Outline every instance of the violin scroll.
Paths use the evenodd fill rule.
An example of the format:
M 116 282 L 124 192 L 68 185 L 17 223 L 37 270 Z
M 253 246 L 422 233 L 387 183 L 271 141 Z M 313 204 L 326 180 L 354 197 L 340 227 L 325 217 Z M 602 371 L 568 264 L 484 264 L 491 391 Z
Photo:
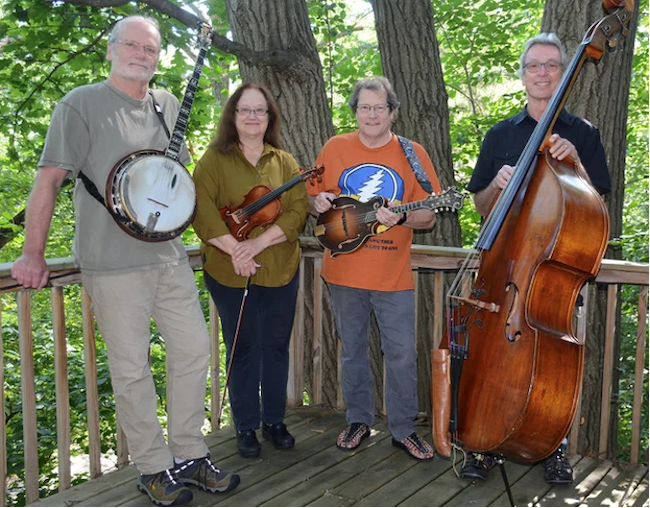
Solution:
M 318 164 L 307 170 L 303 171 L 301 167 L 301 172 L 306 176 L 306 180 L 308 181 L 310 185 L 314 186 L 316 184 L 314 180 L 315 180 L 319 183 L 322 182 L 322 176 L 321 176 L 325 169 L 323 164 Z

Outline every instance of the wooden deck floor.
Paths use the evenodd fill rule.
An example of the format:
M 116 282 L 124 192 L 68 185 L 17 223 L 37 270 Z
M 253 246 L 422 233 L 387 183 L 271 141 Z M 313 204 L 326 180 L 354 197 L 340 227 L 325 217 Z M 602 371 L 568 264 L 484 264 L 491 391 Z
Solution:
M 488 481 L 473 483 L 456 477 L 450 462 L 437 458 L 427 463 L 417 462 L 392 445 L 384 421 L 377 421 L 372 435 L 356 452 L 342 452 L 335 447 L 335 439 L 345 425 L 344 414 L 327 409 L 308 407 L 289 411 L 285 421 L 296 439 L 296 445 L 292 450 L 278 451 L 264 441 L 261 458 L 243 459 L 237 454 L 233 428 L 225 428 L 207 437 L 213 460 L 218 467 L 237 472 L 241 477 L 241 484 L 232 492 L 225 494 L 209 494 L 195 489 L 192 506 L 509 506 L 499 470 L 493 470 Z M 619 465 L 576 455 L 571 457 L 575 472 L 575 480 L 572 485 L 553 487 L 545 483 L 541 466 L 522 465 L 508 462 L 506 466 L 516 506 L 648 506 L 648 468 L 644 466 Z M 152 506 L 149 501 L 135 486 L 137 471 L 132 466 L 85 483 L 40 501 L 39 506 Z M 423 427 L 419 431 L 425 436 L 428 430 Z

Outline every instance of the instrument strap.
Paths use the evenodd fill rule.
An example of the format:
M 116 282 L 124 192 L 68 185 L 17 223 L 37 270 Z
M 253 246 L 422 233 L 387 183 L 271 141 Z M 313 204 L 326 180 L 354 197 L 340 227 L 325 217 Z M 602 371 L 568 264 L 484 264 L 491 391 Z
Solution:
M 80 170 L 77 176 L 82 182 L 88 193 L 98 201 L 108 212 L 116 221 L 127 224 L 132 222 L 109 209 L 104 199 L 99 192 L 95 184 L 84 173 Z
M 171 138 L 170 133 L 165 121 L 163 112 L 162 108 L 155 98 L 151 89 L 148 92 L 152 98 L 154 109 L 161 123 L 169 140 Z
M 433 193 L 432 185 L 422 166 L 418 157 L 410 140 L 404 137 L 397 135 L 401 147 L 413 171 L 420 186 L 429 194 Z
M 81 180 L 89 194 L 97 200 L 109 213 L 116 221 L 126 224 L 132 222 L 131 221 L 112 211 L 106 204 L 104 199 L 98 190 L 97 186 L 81 170 L 76 177 Z M 155 98 L 153 94 L 152 90 L 148 90 L 153 102 L 154 109 L 163 127 L 168 138 L 170 138 L 170 133 L 165 121 L 162 108 Z

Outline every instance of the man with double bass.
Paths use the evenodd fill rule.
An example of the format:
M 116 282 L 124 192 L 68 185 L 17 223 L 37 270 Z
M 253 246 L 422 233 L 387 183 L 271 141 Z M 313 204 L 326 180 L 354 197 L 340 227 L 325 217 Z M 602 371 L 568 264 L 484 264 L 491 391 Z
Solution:
M 205 399 L 210 342 L 193 274 L 180 238 L 159 242 L 147 242 L 131 236 L 121 229 L 101 203 L 79 182 L 75 190 L 76 223 L 74 253 L 81 270 L 83 284 L 91 297 L 94 313 L 107 348 L 118 417 L 125 433 L 130 455 L 140 474 L 137 485 L 158 506 L 186 504 L 194 497 L 187 485 L 194 485 L 213 493 L 229 491 L 239 485 L 239 476 L 218 469 L 211 462 L 201 429 L 205 421 Z M 168 141 L 163 125 L 154 108 L 154 96 L 161 107 L 166 123 L 172 125 L 179 111 L 179 102 L 172 94 L 161 90 L 150 91 L 148 85 L 156 70 L 161 46 L 161 38 L 155 19 L 132 15 L 116 23 L 109 39 L 106 59 L 111 62 L 110 77 L 105 81 L 78 87 L 64 97 L 54 111 L 27 208 L 25 240 L 22 254 L 13 265 L 12 277 L 26 288 L 43 289 L 50 275 L 43 255 L 58 191 L 67 175 L 78 177 L 81 171 L 100 189 L 104 189 L 112 167 L 124 157 L 139 150 L 164 149 Z M 165 340 L 167 365 L 168 443 L 165 439 L 157 414 L 157 395 L 149 363 L 150 326 L 152 316 Z M 181 152 L 182 163 L 191 160 L 184 146 Z
M 520 61 L 519 75 L 527 93 L 527 104 L 520 113 L 497 124 L 488 131 L 483 142 L 476 166 L 467 189 L 475 194 L 474 199 L 477 210 L 483 217 L 487 217 L 500 193 L 505 187 L 513 173 L 515 164 L 559 84 L 567 62 L 566 52 L 555 33 L 542 33 L 526 42 Z M 598 130 L 587 121 L 562 110 L 554 126 L 549 152 L 553 158 L 560 160 L 570 157 L 577 163 L 578 171 L 582 172 L 600 194 L 609 193 L 611 186 L 604 150 Z M 557 451 L 543 461 L 545 472 L 545 480 L 549 483 L 569 483 L 573 481 L 573 470 L 566 457 L 564 443 Z M 494 457 L 488 454 L 472 453 L 468 458 L 461 472 L 461 477 L 476 480 L 486 480 L 490 469 L 495 464 Z

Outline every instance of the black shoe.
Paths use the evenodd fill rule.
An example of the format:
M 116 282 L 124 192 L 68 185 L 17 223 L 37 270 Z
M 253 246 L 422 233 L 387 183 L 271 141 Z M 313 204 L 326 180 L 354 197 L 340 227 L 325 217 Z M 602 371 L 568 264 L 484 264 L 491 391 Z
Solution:
M 262 431 L 264 439 L 272 441 L 273 444 L 276 449 L 284 449 L 293 448 L 296 439 L 289 433 L 284 423 L 280 423 L 268 425 L 263 422 Z
M 460 475 L 461 478 L 484 481 L 487 480 L 490 471 L 496 463 L 494 457 L 489 454 L 471 453 L 467 458 L 465 464 L 461 470 Z
M 543 462 L 544 472 L 544 478 L 547 483 L 552 484 L 565 484 L 573 482 L 573 470 L 561 446 L 561 448 L 548 457 Z
M 261 447 L 256 436 L 255 430 L 245 430 L 237 433 L 237 446 L 240 455 L 245 458 L 249 458 L 258 457 L 261 453 Z

